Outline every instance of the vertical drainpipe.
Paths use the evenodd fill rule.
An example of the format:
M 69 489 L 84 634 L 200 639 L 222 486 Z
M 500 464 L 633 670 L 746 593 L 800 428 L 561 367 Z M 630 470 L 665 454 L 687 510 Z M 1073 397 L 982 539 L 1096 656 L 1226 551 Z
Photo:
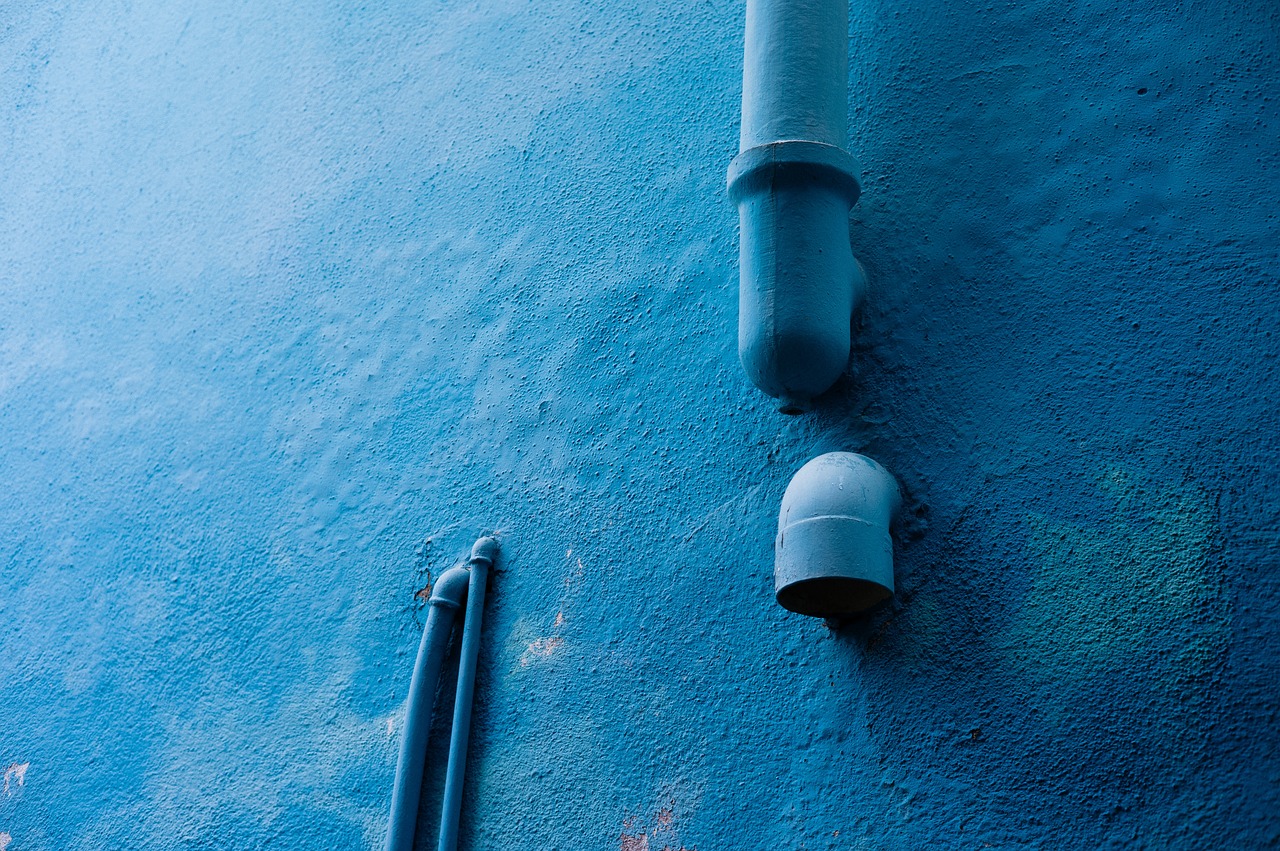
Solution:
M 739 355 L 748 377 L 789 415 L 802 413 L 841 376 L 849 360 L 852 312 L 864 294 L 866 278 L 852 254 L 848 226 L 849 211 L 860 195 L 857 164 L 847 150 L 848 0 L 747 0 L 740 152 L 728 169 L 729 195 L 740 211 Z M 783 498 L 775 547 L 775 587 L 778 603 L 793 612 L 837 619 L 864 611 L 892 595 L 894 586 L 890 523 L 902 500 L 895 478 L 869 457 L 838 451 L 811 460 L 793 478 Z
M 779 410 L 790 415 L 809 410 L 813 397 L 828 389 L 844 371 L 850 353 L 852 313 L 865 287 L 865 278 L 849 247 L 848 212 L 860 193 L 855 160 L 846 151 L 848 40 L 848 0 L 747 0 L 740 153 L 728 168 L 729 195 L 740 210 L 740 284 L 739 351 L 743 367 L 754 384 L 778 400 Z

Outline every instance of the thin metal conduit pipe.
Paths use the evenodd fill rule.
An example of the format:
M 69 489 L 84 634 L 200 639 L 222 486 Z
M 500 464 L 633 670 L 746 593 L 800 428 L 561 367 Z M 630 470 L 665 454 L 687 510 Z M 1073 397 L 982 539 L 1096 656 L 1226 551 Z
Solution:
M 386 851 L 412 851 L 426 751 L 433 713 L 435 696 L 456 612 L 464 604 L 468 590 L 469 572 L 465 567 L 457 566 L 446 571 L 436 582 L 429 600 L 427 618 L 412 676 L 397 768 L 395 777 Z
M 497 540 L 487 536 L 477 541 L 471 552 L 470 583 L 462 638 L 455 703 L 438 846 L 438 851 L 455 851 L 456 847 L 473 696 L 485 592 L 489 573 L 498 549 Z
M 455 768 L 455 743 L 459 723 L 469 729 L 469 715 L 474 684 L 475 653 L 478 649 L 480 613 L 468 603 L 475 598 L 482 607 L 488 571 L 498 550 L 497 540 L 487 537 L 479 539 L 473 548 L 469 568 L 458 566 L 445 571 L 434 585 L 428 607 L 428 614 L 411 681 L 401 746 L 394 784 L 386 847 L 386 851 L 413 851 L 426 751 L 433 714 L 435 696 L 456 612 L 467 604 L 467 616 L 463 631 L 463 659 L 460 663 L 458 693 L 461 698 L 468 645 L 467 638 L 471 634 L 472 654 L 465 706 L 461 700 L 455 702 L 454 730 L 446 779 L 447 789 L 456 772 L 460 805 L 461 767 Z M 456 842 L 457 809 L 455 805 L 452 831 Z M 463 733 L 461 762 L 465 761 L 465 732 Z M 447 810 L 440 829 L 444 833 Z

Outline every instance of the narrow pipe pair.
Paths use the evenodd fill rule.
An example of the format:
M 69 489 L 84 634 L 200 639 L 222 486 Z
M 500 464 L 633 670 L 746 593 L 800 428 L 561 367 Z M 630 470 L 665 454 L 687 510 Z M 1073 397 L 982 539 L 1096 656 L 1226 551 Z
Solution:
M 437 851 L 454 851 L 456 846 L 484 599 L 489 571 L 498 552 L 498 540 L 484 536 L 474 544 L 467 567 L 457 566 L 446 571 L 436 582 L 429 600 L 427 619 L 410 686 L 400 754 L 395 777 L 386 851 L 412 851 L 427 744 L 438 683 L 456 612 L 465 605 L 455 703 Z

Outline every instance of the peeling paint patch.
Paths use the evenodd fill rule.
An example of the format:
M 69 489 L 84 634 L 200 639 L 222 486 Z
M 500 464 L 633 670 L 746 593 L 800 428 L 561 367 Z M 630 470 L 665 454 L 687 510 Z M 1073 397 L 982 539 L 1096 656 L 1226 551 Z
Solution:
M 564 578 L 564 586 L 566 594 L 575 586 L 579 584 L 582 580 L 585 572 L 585 566 L 581 558 L 577 558 L 575 568 Z
M 628 834 L 624 833 L 620 835 L 620 851 L 648 851 L 649 847 L 647 834 L 643 833 L 637 834 Z
M 0 851 L 4 851 L 12 841 L 12 836 L 7 832 L 0 832 Z
M 13 763 L 5 771 L 3 777 L 3 792 L 6 794 L 11 794 L 11 785 L 15 780 L 17 786 L 25 786 L 25 775 L 31 763 L 27 762 L 21 764 Z
M 563 637 L 555 636 L 544 638 L 539 638 L 530 643 L 520 658 L 521 667 L 526 667 L 535 660 L 548 658 L 556 652 L 564 643 Z
M 660 846 L 659 851 L 697 851 L 681 844 L 675 829 L 675 801 L 661 808 L 655 813 L 650 826 L 638 831 L 647 821 L 635 816 L 629 816 L 623 820 L 623 831 L 620 837 L 621 851 L 647 851 L 652 844 Z

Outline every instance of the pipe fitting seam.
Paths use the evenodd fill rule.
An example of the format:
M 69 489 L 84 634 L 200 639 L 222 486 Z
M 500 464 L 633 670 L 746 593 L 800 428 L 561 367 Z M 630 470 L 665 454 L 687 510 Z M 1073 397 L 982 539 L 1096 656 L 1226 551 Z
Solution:
M 470 570 L 466 567 L 459 565 L 450 568 L 441 574 L 432 587 L 432 592 L 428 601 L 429 605 L 446 607 L 453 609 L 460 609 L 465 603 L 469 586 Z
M 499 543 L 496 537 L 490 536 L 485 536 L 478 539 L 472 547 L 469 562 L 473 564 L 482 561 L 490 565 L 495 562 L 499 549 Z
M 729 198 L 735 203 L 778 182 L 799 182 L 808 180 L 846 196 L 851 207 L 857 200 L 862 190 L 856 175 L 859 169 L 857 162 L 848 152 L 836 146 L 808 140 L 782 140 L 750 148 L 739 153 L 730 163 L 727 178 Z

